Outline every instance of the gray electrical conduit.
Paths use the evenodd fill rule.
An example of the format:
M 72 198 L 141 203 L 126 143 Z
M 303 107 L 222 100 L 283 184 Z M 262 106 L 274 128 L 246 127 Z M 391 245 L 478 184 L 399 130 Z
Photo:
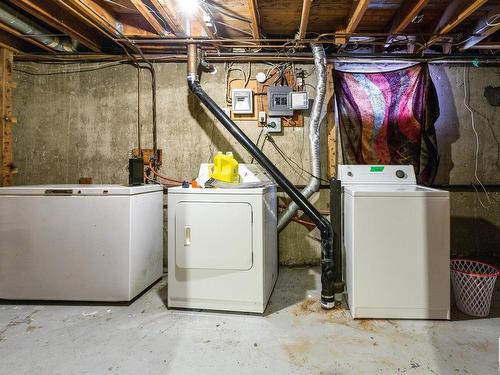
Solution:
M 1 22 L 24 35 L 29 37 L 39 42 L 56 51 L 63 52 L 78 52 L 71 39 L 67 37 L 62 37 L 52 36 L 50 31 L 37 24 L 17 11 L 1 2 L 0 3 L 0 22 Z
M 318 191 L 320 186 L 320 176 L 321 172 L 320 161 L 320 136 L 322 111 L 325 99 L 327 75 L 326 70 L 326 57 L 324 49 L 321 44 L 312 44 L 311 46 L 313 53 L 317 80 L 316 95 L 312 109 L 309 125 L 309 138 L 311 177 L 308 184 L 301 192 L 303 196 L 309 199 L 313 193 Z M 291 202 L 287 209 L 280 214 L 278 221 L 278 231 L 281 231 L 290 221 L 298 210 L 298 206 L 295 202 Z

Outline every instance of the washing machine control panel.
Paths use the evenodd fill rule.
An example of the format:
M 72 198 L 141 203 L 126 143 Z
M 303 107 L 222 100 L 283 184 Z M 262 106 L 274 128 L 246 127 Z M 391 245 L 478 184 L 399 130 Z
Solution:
M 339 165 L 339 177 L 343 185 L 344 184 L 416 184 L 416 176 L 412 165 Z

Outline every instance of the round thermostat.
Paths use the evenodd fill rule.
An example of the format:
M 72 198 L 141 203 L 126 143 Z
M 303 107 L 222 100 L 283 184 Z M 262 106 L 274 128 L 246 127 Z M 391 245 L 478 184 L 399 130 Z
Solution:
M 263 83 L 265 82 L 267 78 L 266 79 L 266 74 L 263 72 L 258 72 L 256 75 L 256 79 L 259 83 Z

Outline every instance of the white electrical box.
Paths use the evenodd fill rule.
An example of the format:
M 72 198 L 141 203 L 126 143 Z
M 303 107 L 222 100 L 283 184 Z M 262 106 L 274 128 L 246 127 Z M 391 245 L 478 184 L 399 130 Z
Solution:
M 298 110 L 304 110 L 309 108 L 309 100 L 307 92 L 303 91 L 299 91 L 301 92 L 290 92 L 289 95 L 288 105 L 289 103 L 289 109 Z
M 250 89 L 232 89 L 232 98 L 233 114 L 253 114 L 253 91 Z

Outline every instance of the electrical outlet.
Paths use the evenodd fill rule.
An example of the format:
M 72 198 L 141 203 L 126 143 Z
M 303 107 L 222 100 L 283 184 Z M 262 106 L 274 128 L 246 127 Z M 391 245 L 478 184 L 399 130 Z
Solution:
M 259 111 L 258 115 L 258 119 L 259 123 L 263 124 L 266 123 L 266 117 L 267 119 L 266 112 L 262 111 Z
M 266 129 L 268 133 L 280 133 L 282 129 L 281 118 L 279 117 L 269 117 L 269 120 L 267 124 L 266 125 Z

